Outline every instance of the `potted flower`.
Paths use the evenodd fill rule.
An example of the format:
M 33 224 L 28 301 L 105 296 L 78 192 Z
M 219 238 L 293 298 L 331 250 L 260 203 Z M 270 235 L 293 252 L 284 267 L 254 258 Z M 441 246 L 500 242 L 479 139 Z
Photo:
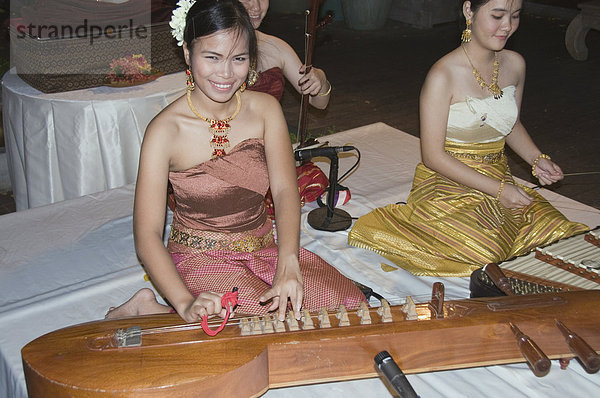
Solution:
M 113 60 L 110 64 L 110 68 L 111 70 L 107 77 L 109 86 L 122 87 L 141 84 L 154 80 L 162 75 L 163 73 L 153 69 L 142 54 L 127 54 L 126 56 Z

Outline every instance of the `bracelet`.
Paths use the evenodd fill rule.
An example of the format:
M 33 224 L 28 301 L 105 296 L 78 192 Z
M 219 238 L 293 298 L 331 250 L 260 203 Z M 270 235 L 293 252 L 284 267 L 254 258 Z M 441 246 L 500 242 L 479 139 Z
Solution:
M 327 96 L 331 93 L 332 87 L 331 83 L 328 80 L 326 81 L 329 85 L 329 89 L 324 93 L 318 93 L 317 96 Z
M 540 159 L 546 159 L 551 160 L 550 156 L 542 153 L 541 154 L 537 156 L 532 165 L 532 169 L 531 172 L 533 176 L 533 177 L 538 178 L 538 176 L 535 170 Z
M 505 184 L 505 180 L 503 178 L 500 183 L 500 185 L 497 193 L 495 199 L 498 201 L 500 201 L 500 197 L 503 190 Z

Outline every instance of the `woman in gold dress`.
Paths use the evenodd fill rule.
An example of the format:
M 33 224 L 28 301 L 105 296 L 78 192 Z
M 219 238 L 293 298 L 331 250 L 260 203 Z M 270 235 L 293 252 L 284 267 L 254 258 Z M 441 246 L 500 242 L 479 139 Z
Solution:
M 465 0 L 462 9 L 467 27 L 463 33 L 461 45 L 435 63 L 427 75 L 420 97 L 420 110 L 422 163 L 417 166 L 412 189 L 405 205 L 387 205 L 359 218 L 348 236 L 349 244 L 375 251 L 416 275 L 465 276 L 486 263 L 502 261 L 555 241 L 588 230 L 587 226 L 569 221 L 536 192 L 515 182 L 508 167 L 504 149 L 505 143 L 532 167 L 532 173 L 542 185 L 552 184 L 564 178 L 561 169 L 535 145 L 519 118 L 525 78 L 525 62 L 520 54 L 504 49 L 507 39 L 517 30 L 523 0 Z

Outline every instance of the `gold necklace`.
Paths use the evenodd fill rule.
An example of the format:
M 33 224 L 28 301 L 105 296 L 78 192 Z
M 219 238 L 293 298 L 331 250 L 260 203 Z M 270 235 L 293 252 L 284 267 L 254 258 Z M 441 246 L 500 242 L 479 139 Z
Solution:
M 497 55 L 498 53 L 494 51 L 494 70 L 493 68 L 491 83 L 489 84 L 486 83 L 479 72 L 474 66 L 468 54 L 464 45 L 461 45 L 470 65 L 472 68 L 474 76 L 477 82 L 481 87 L 483 89 L 487 88 L 493 95 L 494 99 L 498 99 L 502 97 L 503 92 L 498 85 L 499 63 Z
M 209 141 L 213 151 L 211 158 L 221 157 L 226 155 L 225 148 L 230 148 L 230 142 L 227 136 L 230 129 L 229 122 L 235 118 L 241 109 L 241 99 L 239 91 L 236 91 L 235 95 L 237 100 L 237 104 L 235 112 L 230 116 L 222 120 L 214 119 L 210 119 L 203 116 L 195 109 L 191 99 L 191 91 L 188 89 L 187 96 L 187 102 L 192 112 L 200 119 L 210 124 L 209 131 L 212 135 L 211 141 Z

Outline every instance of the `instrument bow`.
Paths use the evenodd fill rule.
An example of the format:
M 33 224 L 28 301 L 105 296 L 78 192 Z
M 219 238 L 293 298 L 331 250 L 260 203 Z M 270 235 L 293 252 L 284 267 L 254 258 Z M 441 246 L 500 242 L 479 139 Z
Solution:
M 320 28 L 332 21 L 332 14 L 328 14 L 322 21 L 318 22 L 319 7 L 325 0 L 311 0 L 309 7 L 305 12 L 305 57 L 304 61 L 305 69 L 305 74 L 309 73 L 312 67 L 312 56 L 314 51 L 316 32 Z M 301 98 L 301 105 L 298 128 L 299 148 L 305 147 L 316 143 L 316 140 L 307 141 L 307 123 L 309 99 L 309 94 L 303 94 Z

